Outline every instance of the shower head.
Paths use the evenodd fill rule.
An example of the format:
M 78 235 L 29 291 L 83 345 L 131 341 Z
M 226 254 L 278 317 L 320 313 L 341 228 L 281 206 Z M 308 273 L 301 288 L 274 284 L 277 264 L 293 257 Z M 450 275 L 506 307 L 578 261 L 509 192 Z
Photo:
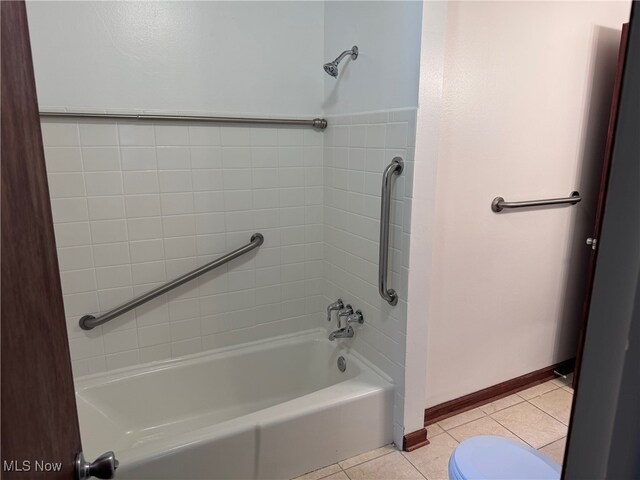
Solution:
M 338 65 L 345 56 L 350 55 L 352 60 L 357 59 L 359 51 L 357 46 L 353 46 L 351 50 L 346 50 L 339 55 L 334 61 L 324 64 L 323 67 L 327 74 L 333 77 L 337 77 L 338 73 Z

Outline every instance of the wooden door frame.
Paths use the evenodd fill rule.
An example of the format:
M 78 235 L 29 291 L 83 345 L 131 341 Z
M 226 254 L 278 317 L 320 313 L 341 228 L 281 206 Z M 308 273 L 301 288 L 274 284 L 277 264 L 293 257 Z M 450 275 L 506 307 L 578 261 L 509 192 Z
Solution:
M 628 54 L 625 61 L 608 192 L 596 271 L 583 359 L 584 370 L 580 376 L 574 396 L 563 473 L 564 478 L 639 478 L 640 466 L 638 455 L 640 448 L 640 367 L 640 246 L 640 190 L 637 183 L 640 178 L 640 137 L 637 132 L 640 120 L 640 2 L 633 2 L 628 37 Z
M 591 238 L 598 240 L 601 236 L 603 214 L 606 203 L 607 190 L 617 122 L 625 60 L 628 44 L 629 23 L 624 23 L 622 29 L 613 89 L 605 150 L 598 194 L 598 203 L 594 220 L 594 225 Z M 596 243 L 596 248 L 591 250 L 585 285 L 585 293 L 582 306 L 582 312 L 579 325 L 578 341 L 576 351 L 576 360 L 572 387 L 576 388 L 579 377 L 585 342 L 587 323 L 592 294 L 598 250 Z
M 1 241 L 1 395 L 1 466 L 3 478 L 42 478 L 43 472 L 37 470 L 37 461 L 61 464 L 59 471 L 45 473 L 46 478 L 65 480 L 75 478 L 74 462 L 81 445 L 70 356 L 49 194 L 25 5 L 23 1 L 4 1 L 0 3 L 1 39 Z

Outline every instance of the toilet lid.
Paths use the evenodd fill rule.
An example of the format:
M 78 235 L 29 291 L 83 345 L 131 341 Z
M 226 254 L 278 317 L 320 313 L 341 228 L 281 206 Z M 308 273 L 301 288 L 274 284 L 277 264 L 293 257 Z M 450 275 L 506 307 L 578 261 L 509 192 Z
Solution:
M 532 480 L 550 479 L 560 480 L 561 466 L 542 453 L 523 443 L 497 436 L 477 436 L 464 441 L 454 450 L 450 460 L 450 471 L 452 478 L 463 480 L 487 479 Z

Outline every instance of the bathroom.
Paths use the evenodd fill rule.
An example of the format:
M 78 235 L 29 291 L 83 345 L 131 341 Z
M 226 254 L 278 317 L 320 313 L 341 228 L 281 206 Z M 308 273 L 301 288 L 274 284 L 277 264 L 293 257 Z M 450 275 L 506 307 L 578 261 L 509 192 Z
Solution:
M 42 143 L 45 212 L 37 228 L 47 230 L 48 263 L 51 322 L 34 361 L 46 363 L 48 348 L 62 366 L 39 381 L 67 403 L 67 431 L 57 453 L 72 469 L 68 449 L 82 475 L 137 479 L 447 479 L 452 453 L 464 440 L 485 435 L 504 436 L 549 459 L 560 479 L 574 396 L 573 371 L 580 367 L 595 250 L 593 230 L 602 210 L 603 163 L 611 151 L 610 112 L 620 86 L 619 56 L 625 47 L 632 2 L 545 2 L 291 1 L 77 2 L 28 0 L 18 25 L 27 20 Z

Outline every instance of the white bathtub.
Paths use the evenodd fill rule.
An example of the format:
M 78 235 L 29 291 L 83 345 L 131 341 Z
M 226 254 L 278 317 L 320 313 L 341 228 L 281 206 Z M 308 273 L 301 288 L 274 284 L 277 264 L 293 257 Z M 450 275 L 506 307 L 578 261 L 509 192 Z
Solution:
M 85 457 L 91 459 L 108 450 L 114 450 L 120 463 L 117 479 L 284 479 L 293 477 L 392 442 L 393 385 L 356 354 L 342 351 L 336 343 L 327 341 L 325 330 L 314 331 L 234 347 L 82 378 L 76 382 L 78 409 Z M 348 364 L 345 372 L 338 371 L 337 360 L 342 354 Z

